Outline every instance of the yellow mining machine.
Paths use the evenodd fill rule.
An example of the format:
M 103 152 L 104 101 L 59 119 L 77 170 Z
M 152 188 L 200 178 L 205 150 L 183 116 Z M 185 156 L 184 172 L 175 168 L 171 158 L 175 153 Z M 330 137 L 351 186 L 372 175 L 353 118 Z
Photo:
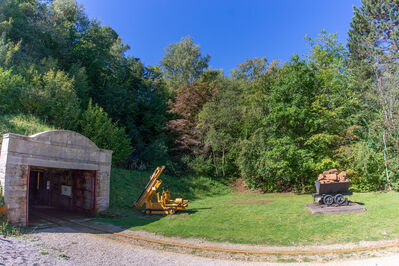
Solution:
M 166 166 L 157 167 L 143 191 L 136 202 L 134 202 L 134 206 L 138 209 L 145 205 L 145 214 L 173 214 L 179 210 L 184 210 L 188 205 L 188 200 L 184 200 L 181 198 L 176 198 L 175 200 L 171 200 L 169 191 L 163 191 L 161 196 L 156 192 L 162 182 L 159 178 Z M 157 199 L 156 203 L 154 200 L 152 195 L 156 194 Z

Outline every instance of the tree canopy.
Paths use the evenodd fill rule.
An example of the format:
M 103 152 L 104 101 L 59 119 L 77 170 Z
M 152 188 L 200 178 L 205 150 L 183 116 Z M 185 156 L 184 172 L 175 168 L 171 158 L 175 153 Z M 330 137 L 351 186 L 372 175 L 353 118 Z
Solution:
M 318 37 L 306 37 L 310 51 L 303 56 L 294 55 L 285 63 L 263 57 L 248 58 L 228 75 L 222 70 L 209 68 L 211 55 L 204 55 L 199 46 L 190 35 L 166 47 L 164 56 L 157 66 L 147 66 L 138 58 L 126 55 L 130 48 L 112 28 L 87 17 L 82 6 L 74 0 L 2 0 L 0 4 L 0 112 L 7 117 L 27 117 L 48 127 L 75 130 L 89 137 L 100 147 L 114 150 L 112 164 L 127 168 L 149 169 L 162 164 L 173 174 L 205 175 L 226 179 L 243 178 L 248 186 L 266 191 L 311 191 L 318 173 L 333 167 L 347 171 L 353 190 L 364 191 L 386 189 L 399 189 L 399 125 L 398 121 L 399 51 L 399 2 L 394 0 L 361 0 L 361 7 L 354 7 L 354 14 L 348 34 L 349 40 L 346 47 L 339 42 L 337 34 L 321 31 Z

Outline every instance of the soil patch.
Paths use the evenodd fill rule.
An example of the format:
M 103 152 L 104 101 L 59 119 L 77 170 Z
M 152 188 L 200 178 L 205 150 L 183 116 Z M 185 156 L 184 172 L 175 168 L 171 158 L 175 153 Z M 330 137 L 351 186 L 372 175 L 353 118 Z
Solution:
M 233 189 L 235 192 L 244 193 L 261 193 L 260 189 L 258 189 L 252 190 L 248 188 L 245 184 L 244 179 L 240 178 L 238 178 L 233 185 Z
M 365 207 L 355 202 L 348 202 L 350 203 L 346 206 L 342 206 L 336 205 L 328 206 L 323 204 L 315 203 L 307 204 L 307 206 L 313 215 L 334 214 L 345 213 L 358 212 L 362 212 L 367 211 Z
M 232 202 L 232 204 L 236 204 L 249 205 L 265 205 L 270 203 L 274 201 L 272 200 L 248 200 L 244 201 L 236 201 Z

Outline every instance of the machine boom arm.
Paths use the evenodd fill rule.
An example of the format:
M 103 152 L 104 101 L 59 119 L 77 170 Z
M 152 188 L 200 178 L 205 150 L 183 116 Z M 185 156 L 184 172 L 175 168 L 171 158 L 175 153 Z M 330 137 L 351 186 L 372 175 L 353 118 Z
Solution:
M 139 208 L 143 206 L 146 202 L 147 201 L 152 200 L 152 197 L 156 192 L 158 188 L 162 183 L 162 181 L 158 180 L 160 176 L 165 168 L 165 166 L 161 166 L 163 167 L 157 167 L 156 169 L 150 178 L 150 179 L 145 188 L 140 195 L 138 199 L 134 204 L 136 208 Z
M 188 200 L 184 200 L 181 198 L 177 198 L 172 200 L 168 191 L 163 191 L 162 194 L 156 193 L 157 190 L 162 183 L 162 182 L 159 178 L 166 166 L 157 167 L 144 189 L 138 198 L 136 202 L 134 202 L 134 206 L 138 209 L 145 205 L 145 214 L 172 214 L 176 211 L 183 210 L 188 206 Z M 156 194 L 157 201 L 154 201 L 153 197 Z

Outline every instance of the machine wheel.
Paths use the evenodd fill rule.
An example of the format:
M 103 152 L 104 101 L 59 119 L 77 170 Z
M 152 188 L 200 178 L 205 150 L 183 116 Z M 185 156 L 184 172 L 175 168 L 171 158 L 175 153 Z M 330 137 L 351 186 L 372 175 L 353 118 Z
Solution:
M 335 194 L 334 201 L 335 203 L 339 205 L 342 205 L 345 201 L 345 199 L 342 194 L 337 194 L 336 196 Z
M 172 214 L 170 215 L 175 214 L 175 209 L 171 208 L 170 208 L 168 212 L 170 213 L 168 214 Z
M 327 205 L 332 205 L 334 203 L 334 199 L 333 196 L 329 195 L 325 195 L 323 198 L 323 203 Z
M 145 212 L 147 215 L 151 214 L 151 211 L 149 210 L 145 210 Z

